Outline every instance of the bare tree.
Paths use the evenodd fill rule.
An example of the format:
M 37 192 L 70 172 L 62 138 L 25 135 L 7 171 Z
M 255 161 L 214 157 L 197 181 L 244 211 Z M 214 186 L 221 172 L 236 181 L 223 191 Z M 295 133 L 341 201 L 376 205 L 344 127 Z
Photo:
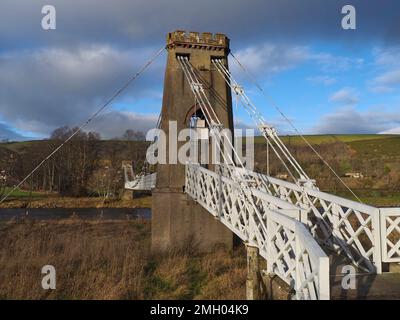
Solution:
M 140 131 L 136 131 L 131 129 L 127 129 L 123 135 L 122 138 L 123 140 L 132 141 L 144 141 L 145 139 L 145 135 L 144 133 Z

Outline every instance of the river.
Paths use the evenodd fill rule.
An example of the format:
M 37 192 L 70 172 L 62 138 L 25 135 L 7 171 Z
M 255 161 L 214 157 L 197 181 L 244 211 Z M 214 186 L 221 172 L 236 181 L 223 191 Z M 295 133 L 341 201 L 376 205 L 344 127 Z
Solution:
M 151 208 L 33 208 L 29 209 L 17 208 L 6 208 L 4 209 L 0 209 L 0 221 L 7 221 L 20 218 L 26 218 L 40 220 L 48 220 L 69 218 L 73 216 L 78 218 L 87 219 L 113 219 L 117 220 L 124 219 L 135 219 L 140 218 L 150 220 L 151 218 Z

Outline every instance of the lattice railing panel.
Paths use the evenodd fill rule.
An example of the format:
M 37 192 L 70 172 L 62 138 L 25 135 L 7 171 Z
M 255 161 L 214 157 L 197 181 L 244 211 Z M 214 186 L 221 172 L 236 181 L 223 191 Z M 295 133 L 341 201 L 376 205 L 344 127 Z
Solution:
M 379 215 L 379 209 L 353 201 L 329 194 L 313 189 L 264 175 L 240 168 L 234 168 L 241 172 L 246 171 L 247 176 L 252 178 L 265 192 L 304 209 L 308 218 L 308 225 L 312 233 L 319 243 L 326 246 L 338 253 L 346 255 L 354 264 L 367 271 L 381 273 L 381 259 Z
M 382 256 L 382 260 L 385 262 L 400 262 L 400 208 L 385 208 L 380 210 L 381 217 Z
M 260 255 L 267 260 L 267 271 L 275 273 L 296 290 L 296 299 L 329 299 L 329 267 L 328 258 L 301 222 L 304 210 L 286 201 L 275 197 L 264 191 L 260 191 L 260 185 L 254 184 L 259 189 L 249 188 L 244 191 L 239 184 L 232 179 L 227 178 L 194 164 L 188 164 L 186 168 L 186 193 L 199 203 L 243 240 L 258 247 Z

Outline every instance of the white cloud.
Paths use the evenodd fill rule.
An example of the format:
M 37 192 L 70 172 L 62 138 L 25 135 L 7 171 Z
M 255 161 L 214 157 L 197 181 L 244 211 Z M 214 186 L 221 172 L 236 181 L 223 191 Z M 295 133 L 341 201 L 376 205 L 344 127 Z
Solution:
M 72 49 L 62 48 L 50 48 L 0 54 L 0 107 L 2 120 L 11 127 L 23 131 L 29 131 L 36 135 L 47 135 L 55 128 L 65 125 L 74 126 L 78 125 L 87 119 L 138 70 L 155 50 L 149 49 L 123 50 L 107 45 L 84 45 Z M 139 107 L 138 101 L 142 98 L 159 100 L 159 92 L 154 83 L 162 84 L 161 59 L 144 73 L 115 101 Z M 111 105 L 108 110 L 113 110 Z
M 373 53 L 375 57 L 375 62 L 377 65 L 388 66 L 400 65 L 400 47 L 398 46 L 391 46 L 393 47 L 378 48 L 374 48 Z
M 379 108 L 372 110 L 360 111 L 352 107 L 342 107 L 324 116 L 319 120 L 317 125 L 312 128 L 312 132 L 318 134 L 326 134 L 330 133 L 341 134 L 353 134 L 382 133 L 400 126 L 400 114 L 396 112 L 387 112 Z
M 359 101 L 359 95 L 357 91 L 355 89 L 346 87 L 334 93 L 329 97 L 329 101 L 337 103 L 342 105 L 346 105 L 348 106 L 357 104 Z
M 314 84 L 321 84 L 326 86 L 331 85 L 335 83 L 336 83 L 336 79 L 332 77 L 324 75 L 320 75 L 322 76 L 315 76 L 306 78 L 306 80 Z
M 378 132 L 381 134 L 400 134 L 400 127 L 397 127 L 390 129 L 382 131 L 383 132 Z
M 101 137 L 107 139 L 121 137 L 124 132 L 128 129 L 132 129 L 136 131 L 140 131 L 146 134 L 149 129 L 155 128 L 158 120 L 158 115 L 154 114 L 143 114 L 126 111 L 110 111 L 98 117 L 87 129 L 93 131 L 100 133 Z
M 286 70 L 292 68 L 305 61 L 309 55 L 307 47 L 301 46 L 293 46 L 279 45 L 270 43 L 266 43 L 259 46 L 254 46 L 248 47 L 235 53 L 235 55 L 241 63 L 243 63 L 248 70 L 253 74 L 259 74 L 268 75 Z M 232 65 L 233 70 L 237 69 L 236 63 Z
M 395 70 L 386 72 L 379 76 L 373 79 L 372 84 L 373 85 L 372 89 L 379 90 L 380 87 L 382 93 L 383 92 L 388 92 L 393 90 L 393 86 L 396 86 L 400 84 L 400 69 Z
M 284 71 L 295 67 L 303 63 L 310 62 L 318 65 L 323 72 L 328 72 L 347 71 L 353 68 L 358 68 L 362 66 L 365 61 L 361 58 L 353 58 L 335 55 L 324 52 L 313 52 L 308 46 L 294 46 L 269 43 L 265 43 L 257 46 L 250 46 L 235 53 L 240 62 L 253 74 L 264 75 L 269 75 Z M 317 83 L 321 83 L 327 85 L 335 83 L 335 78 L 325 75 L 323 76 L 311 77 L 307 80 Z M 235 62 L 231 65 L 233 72 L 237 72 L 238 68 Z
M 308 59 L 315 62 L 320 66 L 323 71 L 330 72 L 346 71 L 352 68 L 358 68 L 362 66 L 365 61 L 361 58 L 353 58 L 341 56 L 333 55 L 329 53 L 322 52 L 320 53 L 310 53 Z
M 372 92 L 381 93 L 385 93 L 394 91 L 396 87 L 400 85 L 400 47 L 396 46 L 395 47 L 379 48 L 374 48 L 375 64 L 379 71 L 380 69 L 380 74 L 375 77 L 367 83 L 369 88 Z

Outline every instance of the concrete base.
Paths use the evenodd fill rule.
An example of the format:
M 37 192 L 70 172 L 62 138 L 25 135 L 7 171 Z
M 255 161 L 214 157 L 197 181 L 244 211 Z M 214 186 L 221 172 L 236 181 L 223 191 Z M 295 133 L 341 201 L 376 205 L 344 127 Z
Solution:
M 195 248 L 198 252 L 210 252 L 217 246 L 223 246 L 230 250 L 233 246 L 233 233 L 197 203 L 189 199 L 186 194 L 178 190 L 164 189 L 154 189 L 152 195 L 152 252 L 156 253 L 177 249 Z
M 246 290 L 246 300 L 260 300 L 261 298 L 262 286 L 262 282 L 259 265 L 259 251 L 257 247 L 246 245 L 247 257 L 247 267 Z

